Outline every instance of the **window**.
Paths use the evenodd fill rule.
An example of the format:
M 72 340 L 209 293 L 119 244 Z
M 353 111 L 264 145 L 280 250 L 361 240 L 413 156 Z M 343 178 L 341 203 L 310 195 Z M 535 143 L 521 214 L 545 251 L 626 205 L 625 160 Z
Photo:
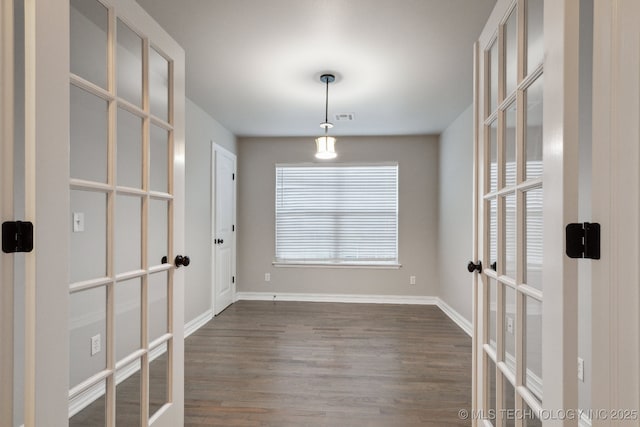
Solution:
M 360 165 L 356 164 L 340 165 L 276 165 L 276 263 L 382 265 L 397 265 L 398 259 L 397 241 L 398 219 L 398 164 Z

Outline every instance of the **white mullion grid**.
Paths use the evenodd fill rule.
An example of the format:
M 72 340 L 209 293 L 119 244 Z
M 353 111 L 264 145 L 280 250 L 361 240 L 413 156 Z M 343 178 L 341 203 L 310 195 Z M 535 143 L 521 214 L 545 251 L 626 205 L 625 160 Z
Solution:
M 120 108 L 127 111 L 136 116 L 140 118 L 144 118 L 146 116 L 146 112 L 138 106 L 134 104 L 133 104 L 127 100 L 122 98 L 118 98 L 117 101 L 119 109 Z
M 113 101 L 115 97 L 114 93 L 110 89 L 106 90 L 103 88 L 75 74 L 70 73 L 70 84 L 79 88 L 108 102 Z
M 140 381 L 141 391 L 141 398 L 140 405 L 142 425 L 149 425 L 149 321 L 148 292 L 149 280 L 148 245 L 149 235 L 148 222 L 150 198 L 149 194 L 150 186 L 150 125 L 149 76 L 149 51 L 150 47 L 148 37 L 142 37 L 143 44 L 142 61 L 142 105 L 144 113 L 143 122 L 143 163 L 142 167 L 143 175 L 142 187 L 144 192 L 142 211 L 142 267 L 146 272 L 142 279 L 141 302 L 141 347 L 144 351 L 140 359 L 141 365 Z
M 130 280 L 130 279 L 141 278 L 146 274 L 145 270 L 140 269 L 119 274 L 116 275 L 116 281 L 119 282 Z
M 168 131 L 172 131 L 173 129 L 173 125 L 169 122 L 163 120 L 157 117 L 152 115 L 151 118 L 151 123 L 156 126 Z
M 507 186 L 500 190 L 488 193 L 483 196 L 484 200 L 489 200 L 494 198 L 497 196 L 505 196 L 512 193 L 517 192 L 526 192 L 537 187 L 542 187 L 542 178 L 536 178 L 524 182 L 515 186 Z
M 107 366 L 111 374 L 107 377 L 106 392 L 106 427 L 115 427 L 116 417 L 116 389 L 115 366 L 116 362 L 115 347 L 116 342 L 115 331 L 115 296 L 116 290 L 114 257 L 115 249 L 115 232 L 116 194 L 115 190 L 116 178 L 116 147 L 117 125 L 117 103 L 116 99 L 117 77 L 116 69 L 117 25 L 115 9 L 111 6 L 108 10 L 108 28 L 107 39 L 108 43 L 107 56 L 107 80 L 108 90 L 112 98 L 108 103 L 108 131 L 107 182 L 109 189 L 107 196 L 107 276 L 114 279 L 107 286 L 107 299 L 106 352 Z
M 116 190 L 117 194 L 121 195 L 136 196 L 140 198 L 145 196 L 147 193 L 143 190 L 136 188 L 121 186 L 116 186 Z
M 103 278 L 92 279 L 84 281 L 72 283 L 69 287 L 70 294 L 71 294 L 103 286 L 106 286 L 114 280 L 110 277 L 101 277 Z

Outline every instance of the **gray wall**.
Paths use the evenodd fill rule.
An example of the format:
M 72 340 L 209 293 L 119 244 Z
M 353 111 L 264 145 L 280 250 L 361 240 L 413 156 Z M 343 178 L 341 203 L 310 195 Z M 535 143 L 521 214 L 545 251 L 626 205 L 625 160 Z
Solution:
M 438 264 L 440 281 L 438 291 L 440 298 L 471 323 L 472 317 L 472 276 L 466 271 L 466 265 L 472 256 L 472 212 L 473 160 L 473 109 L 471 105 L 440 135 L 440 164 L 439 193 Z
M 185 323 L 212 309 L 212 290 L 213 286 L 211 264 L 212 259 L 211 200 L 211 163 L 212 141 L 234 153 L 237 152 L 235 136 L 229 132 L 194 103 L 187 98 L 186 103 L 186 246 L 185 253 L 191 257 L 191 264 L 185 271 Z
M 399 165 L 399 259 L 402 267 L 397 269 L 337 268 L 310 267 L 282 268 L 273 267 L 275 226 L 274 206 L 275 194 L 275 164 L 312 162 L 315 146 L 313 138 L 245 138 L 239 140 L 238 173 L 238 251 L 237 292 L 263 292 L 425 296 L 436 296 L 438 291 L 437 261 L 438 169 L 438 139 L 434 136 L 388 136 L 384 137 L 340 137 L 337 142 L 338 162 L 370 162 L 397 161 Z M 410 275 L 416 275 L 417 285 L 409 285 Z M 271 282 L 265 282 L 263 276 L 267 272 L 271 274 Z

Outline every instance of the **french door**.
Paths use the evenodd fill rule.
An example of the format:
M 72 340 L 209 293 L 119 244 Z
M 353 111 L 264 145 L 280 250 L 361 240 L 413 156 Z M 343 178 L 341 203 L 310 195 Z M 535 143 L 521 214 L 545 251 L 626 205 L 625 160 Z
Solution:
M 177 268 L 186 263 L 176 248 L 184 247 L 184 180 L 184 86 L 182 50 L 131 0 L 70 0 L 70 210 L 71 214 L 69 312 L 70 368 L 70 426 L 142 425 L 177 426 L 183 423 L 183 273 Z
M 578 425 L 575 418 L 558 416 L 556 410 L 577 408 L 576 360 L 577 356 L 577 278 L 576 263 L 564 255 L 564 225 L 577 219 L 577 160 L 578 57 L 571 54 L 578 49 L 578 2 L 570 0 L 499 0 L 476 46 L 477 193 L 478 255 L 483 264 L 475 300 L 476 331 L 474 349 L 474 425 L 495 426 Z
M 24 162 L 3 158 L 3 167 L 10 163 L 24 182 L 24 219 L 34 224 L 34 250 L 24 256 L 23 272 L 16 275 L 16 288 L 23 291 L 25 300 L 11 307 L 16 314 L 11 323 L 22 324 L 24 344 L 18 344 L 4 327 L 7 317 L 3 311 L 3 350 L 0 369 L 2 379 L 22 364 L 24 375 L 13 375 L 17 383 L 2 387 L 1 425 L 17 426 L 139 426 L 178 426 L 183 424 L 183 272 L 184 258 L 177 258 L 184 246 L 184 51 L 132 0 L 73 0 L 67 1 L 23 0 L 24 17 L 12 16 L 9 21 L 23 19 L 14 35 L 25 45 L 11 62 L 23 61 L 24 106 L 13 111 L 24 118 Z M 2 197 L 14 191 L 2 176 Z M 4 125 L 6 106 L 13 104 L 2 91 Z M 5 21 L 8 1 L 3 1 L 3 25 Z M 3 152 L 12 143 L 3 137 Z M 3 253 L 3 276 L 6 257 Z

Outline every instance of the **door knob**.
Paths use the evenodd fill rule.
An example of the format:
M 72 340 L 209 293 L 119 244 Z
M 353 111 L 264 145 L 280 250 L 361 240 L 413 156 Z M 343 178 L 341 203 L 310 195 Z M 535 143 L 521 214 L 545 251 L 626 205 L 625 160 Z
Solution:
M 183 266 L 187 267 L 190 263 L 190 258 L 187 256 L 177 255 L 175 259 L 175 264 L 176 268 L 180 268 L 178 267 Z
M 217 244 L 223 244 L 224 242 L 224 240 L 222 239 L 215 239 L 214 243 L 215 242 Z
M 479 260 L 477 264 L 473 263 L 473 261 L 469 261 L 467 268 L 470 273 L 473 273 L 474 271 L 478 271 L 476 272 L 480 273 L 482 272 L 482 264 Z

